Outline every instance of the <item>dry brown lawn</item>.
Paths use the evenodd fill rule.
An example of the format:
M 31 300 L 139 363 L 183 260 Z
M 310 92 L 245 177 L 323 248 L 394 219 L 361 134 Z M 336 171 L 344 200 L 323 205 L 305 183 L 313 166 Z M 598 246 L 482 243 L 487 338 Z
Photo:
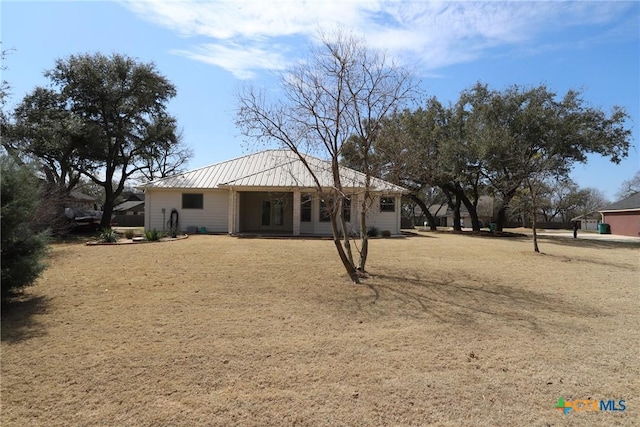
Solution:
M 115 246 L 53 245 L 49 268 L 36 285 L 2 315 L 2 426 L 264 426 L 268 425 L 337 426 L 504 426 L 639 425 L 640 369 L 639 246 L 567 239 L 541 239 L 542 254 L 534 254 L 530 239 L 483 238 L 443 233 L 424 233 L 420 237 L 372 240 L 369 268 L 372 276 L 361 285 L 349 285 L 330 240 L 240 239 L 223 236 L 195 236 L 175 242 Z M 626 399 L 627 411 L 564 414 L 553 408 L 560 395 L 566 399 Z

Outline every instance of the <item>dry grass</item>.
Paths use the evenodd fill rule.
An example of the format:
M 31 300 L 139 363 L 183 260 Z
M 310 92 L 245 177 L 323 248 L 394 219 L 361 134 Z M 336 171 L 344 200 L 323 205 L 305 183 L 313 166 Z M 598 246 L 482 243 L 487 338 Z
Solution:
M 495 239 L 426 232 L 422 237 L 373 240 L 369 265 L 372 276 L 361 287 L 348 284 L 330 241 L 237 239 L 224 236 L 197 236 L 169 243 L 87 247 L 80 244 L 55 245 L 45 276 L 16 304 L 2 313 L 2 426 L 82 426 L 309 425 L 427 425 L 458 426 L 637 425 L 640 369 L 638 345 L 640 335 L 638 246 L 583 241 L 541 239 L 542 254 L 534 254 L 528 239 Z M 625 413 L 571 413 L 565 416 L 552 408 L 560 395 L 566 399 L 626 399 Z

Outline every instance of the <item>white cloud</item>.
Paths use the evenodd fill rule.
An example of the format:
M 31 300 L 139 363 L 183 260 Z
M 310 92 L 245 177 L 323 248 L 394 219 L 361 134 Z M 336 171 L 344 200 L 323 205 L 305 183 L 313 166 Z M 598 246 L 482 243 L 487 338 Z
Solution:
M 224 0 L 208 1 L 186 0 L 148 0 L 144 1 L 123 1 L 124 5 L 142 18 L 174 31 L 184 37 L 203 37 L 211 40 L 188 49 L 174 50 L 176 54 L 222 67 L 240 78 L 250 78 L 259 70 L 280 70 L 293 59 L 285 54 L 295 51 L 294 42 L 301 38 L 311 39 L 319 27 L 342 25 L 364 35 L 372 46 L 386 49 L 401 59 L 406 57 L 426 71 L 473 60 L 498 47 L 514 48 L 522 45 L 533 47 L 541 36 L 574 26 L 585 25 L 602 25 L 623 14 L 629 7 L 629 3 L 615 2 L 512 2 L 363 0 Z M 282 43 L 291 43 L 288 48 Z
M 195 60 L 218 66 L 227 70 L 234 74 L 239 79 L 249 79 L 254 77 L 255 71 L 262 70 L 280 70 L 285 69 L 289 62 L 286 58 L 279 50 L 286 51 L 284 47 L 278 48 L 278 46 L 261 47 L 256 45 L 249 47 L 232 43 L 224 44 L 205 44 L 196 46 L 189 50 L 173 50 L 170 52 Z

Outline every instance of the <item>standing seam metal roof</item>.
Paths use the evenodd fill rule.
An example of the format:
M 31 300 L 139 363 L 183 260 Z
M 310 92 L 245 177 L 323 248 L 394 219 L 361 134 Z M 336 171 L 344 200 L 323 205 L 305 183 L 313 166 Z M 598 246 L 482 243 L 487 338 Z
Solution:
M 315 187 L 315 181 L 301 160 L 292 151 L 280 149 L 263 151 L 197 169 L 147 183 L 143 188 L 162 188 L 203 189 L 224 188 L 232 186 L 245 187 Z M 318 178 L 322 187 L 333 187 L 333 182 L 330 162 L 304 154 L 305 160 Z M 348 188 L 364 188 L 365 174 L 346 167 L 340 167 L 340 171 L 343 187 Z M 378 178 L 371 178 L 371 190 L 386 192 L 407 192 L 404 188 Z

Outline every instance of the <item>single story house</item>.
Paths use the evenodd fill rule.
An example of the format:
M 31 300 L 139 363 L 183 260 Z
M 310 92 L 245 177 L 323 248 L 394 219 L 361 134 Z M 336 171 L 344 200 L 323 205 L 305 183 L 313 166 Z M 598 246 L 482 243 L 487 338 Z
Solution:
M 113 208 L 114 214 L 119 215 L 144 215 L 145 193 L 139 194 L 131 194 L 124 202 L 117 205 Z
M 599 211 L 602 216 L 602 223 L 609 224 L 611 234 L 622 235 L 634 237 L 640 237 L 640 191 L 625 198 L 605 207 Z
M 98 210 L 96 198 L 76 190 L 72 190 L 69 194 L 68 203 L 67 207 L 72 208 L 86 210 Z
M 429 212 L 435 219 L 437 226 L 444 227 L 453 227 L 454 221 L 454 211 L 449 207 L 447 202 L 442 202 L 428 206 Z M 482 227 L 487 227 L 492 220 L 494 200 L 491 196 L 483 195 L 479 197 L 476 209 L 477 215 Z M 412 207 L 411 212 L 406 212 L 415 226 L 423 226 L 428 220 L 418 205 Z M 472 227 L 471 217 L 465 206 L 461 203 L 460 212 L 460 216 L 463 227 Z
M 301 160 L 292 151 L 272 149 L 259 152 L 172 176 L 152 181 L 141 187 L 145 192 L 145 229 L 168 230 L 177 223 L 179 230 L 190 231 L 224 233 L 234 235 L 244 233 L 291 235 L 331 235 L 331 226 L 325 210 L 325 201 L 317 191 L 313 178 Z M 372 178 L 370 185 L 373 199 L 367 211 L 367 226 L 376 227 L 380 232 L 388 230 L 393 235 L 400 234 L 401 218 L 401 195 L 407 190 L 379 178 Z M 340 167 L 340 174 L 344 192 L 350 197 L 345 209 L 345 216 L 351 231 L 358 232 L 361 206 L 364 195 L 365 175 L 350 168 Z M 334 187 L 330 162 L 306 154 L 303 159 L 317 177 L 324 192 Z
M 145 200 L 145 196 L 143 192 L 138 194 L 132 194 L 123 202 L 117 205 L 113 208 L 114 220 L 113 218 L 114 223 L 121 227 L 140 227 L 144 226 Z

